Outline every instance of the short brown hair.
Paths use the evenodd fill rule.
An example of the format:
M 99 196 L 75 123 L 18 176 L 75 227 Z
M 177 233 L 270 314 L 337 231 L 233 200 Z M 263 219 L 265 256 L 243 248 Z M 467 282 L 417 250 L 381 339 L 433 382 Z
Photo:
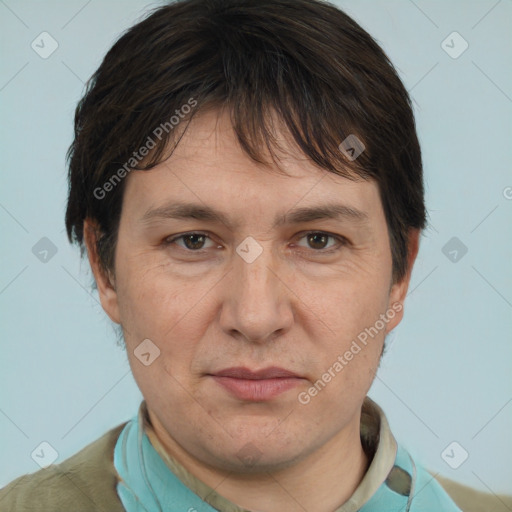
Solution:
M 234 129 L 243 150 L 255 161 L 266 164 L 261 150 L 267 148 L 274 159 L 275 141 L 271 127 L 272 115 L 276 113 L 304 155 L 321 168 L 351 179 L 372 179 L 377 182 L 388 226 L 393 265 L 393 282 L 399 281 L 408 270 L 408 228 L 425 228 L 426 220 L 421 154 L 410 98 L 393 65 L 375 40 L 349 16 L 332 4 L 318 0 L 179 0 L 155 10 L 123 34 L 108 52 L 100 66 L 87 83 L 86 91 L 75 111 L 74 139 L 68 151 L 69 193 L 65 222 L 69 241 L 78 243 L 84 252 L 83 222 L 88 218 L 96 222 L 101 233 L 98 242 L 100 261 L 105 270 L 113 270 L 115 249 L 126 173 L 133 169 L 150 169 L 169 156 L 166 149 L 182 130 L 167 129 L 173 114 L 188 122 L 199 111 L 214 107 L 229 109 Z M 349 135 L 355 135 L 365 146 L 358 159 L 350 159 L 339 147 Z M 143 159 L 134 159 L 134 152 L 148 144 L 149 137 L 153 141 L 151 153 Z M 181 108 L 194 103 L 194 110 Z

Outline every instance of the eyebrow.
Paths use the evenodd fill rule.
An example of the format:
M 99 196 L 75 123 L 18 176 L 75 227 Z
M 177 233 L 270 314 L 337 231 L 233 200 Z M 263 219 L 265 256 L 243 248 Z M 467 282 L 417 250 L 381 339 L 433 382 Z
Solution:
M 147 210 L 141 218 L 139 222 L 148 224 L 154 221 L 172 219 L 188 220 L 192 219 L 212 223 L 220 223 L 233 230 L 239 226 L 239 222 L 232 222 L 225 213 L 203 204 L 174 202 L 163 206 Z M 273 228 L 288 225 L 311 222 L 317 220 L 331 219 L 348 221 L 359 224 L 369 223 L 369 217 L 367 213 L 350 206 L 334 203 L 312 207 L 301 207 L 277 216 L 274 221 Z

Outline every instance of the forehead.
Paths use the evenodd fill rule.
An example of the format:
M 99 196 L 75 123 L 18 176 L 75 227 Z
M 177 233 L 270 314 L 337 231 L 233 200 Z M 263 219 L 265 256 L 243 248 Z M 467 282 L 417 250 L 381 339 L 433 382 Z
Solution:
M 362 223 L 382 214 L 377 185 L 374 181 L 353 180 L 342 177 L 319 167 L 301 153 L 284 130 L 276 130 L 278 166 L 274 164 L 268 167 L 255 162 L 242 149 L 234 131 L 229 116 L 226 112 L 210 111 L 194 117 L 181 137 L 171 156 L 149 171 L 132 171 L 128 177 L 125 192 L 125 201 L 136 210 L 140 219 L 147 221 L 162 216 L 190 216 L 191 212 L 207 219 L 240 225 L 247 215 L 260 219 L 269 219 L 275 229 L 291 219 L 297 221 L 314 220 L 315 215 L 321 218 L 320 208 L 334 215 Z M 235 213 L 230 220 L 223 212 Z M 293 207 L 295 212 L 291 215 L 285 216 Z

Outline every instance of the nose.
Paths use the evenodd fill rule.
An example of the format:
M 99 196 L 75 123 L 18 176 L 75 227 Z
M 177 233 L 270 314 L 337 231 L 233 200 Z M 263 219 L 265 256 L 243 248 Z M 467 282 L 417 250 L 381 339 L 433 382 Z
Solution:
M 221 328 L 229 335 L 254 343 L 266 343 L 287 332 L 294 322 L 293 305 L 294 294 L 286 283 L 286 276 L 269 247 L 260 244 L 263 249 L 261 253 L 252 263 L 235 253 L 233 266 L 227 277 L 226 290 L 220 318 Z

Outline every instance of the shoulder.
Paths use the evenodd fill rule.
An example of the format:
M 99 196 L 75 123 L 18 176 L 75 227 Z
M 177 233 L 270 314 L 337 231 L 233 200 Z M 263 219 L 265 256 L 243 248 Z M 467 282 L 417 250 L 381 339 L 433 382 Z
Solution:
M 470 487 L 454 481 L 450 479 L 436 475 L 435 478 L 461 510 L 465 512 L 509 512 L 512 508 L 512 496 L 500 495 L 479 491 Z
M 419 464 L 415 464 L 416 476 L 412 502 L 411 512 L 418 511 L 418 512 L 436 510 L 449 512 L 453 511 L 472 512 L 510 512 L 512 508 L 512 496 L 498 495 L 480 491 L 452 480 L 430 471 Z
M 0 490 L 0 509 L 5 512 L 17 511 L 50 510 L 56 512 L 73 510 L 78 512 L 85 511 L 90 512 L 95 511 L 124 512 L 124 508 L 118 498 L 116 490 L 117 478 L 113 462 L 113 454 L 115 443 L 125 423 L 112 429 L 71 457 L 57 465 L 52 465 L 35 473 L 19 477 Z
M 411 512 L 430 512 L 434 511 L 443 512 L 462 512 L 459 507 L 444 489 L 428 471 L 412 457 L 410 453 L 402 446 L 398 444 L 394 466 L 388 475 L 385 482 L 388 488 L 402 496 L 402 502 L 405 498 L 404 510 Z M 396 493 L 388 497 L 396 499 Z

